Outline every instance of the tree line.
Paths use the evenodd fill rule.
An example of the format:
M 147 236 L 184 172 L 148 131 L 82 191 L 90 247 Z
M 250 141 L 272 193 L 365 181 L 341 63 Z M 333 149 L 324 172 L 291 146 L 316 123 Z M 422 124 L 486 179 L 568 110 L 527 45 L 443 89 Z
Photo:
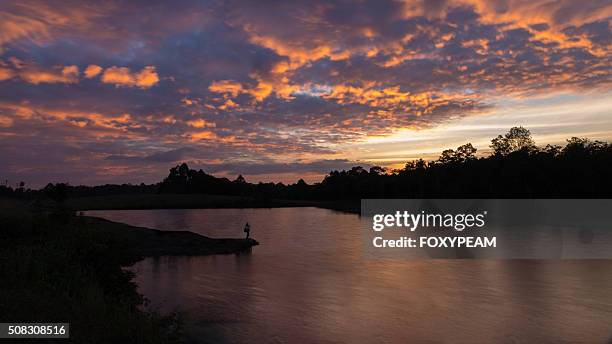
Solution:
M 308 200 L 352 200 L 364 198 L 586 198 L 607 198 L 612 196 L 612 145 L 605 142 L 573 137 L 567 140 L 566 146 L 550 145 L 540 147 L 536 145 L 529 130 L 522 127 L 513 127 L 506 133 L 493 138 L 490 147 L 493 154 L 477 157 L 477 150 L 470 142 L 456 148 L 444 150 L 437 160 L 427 161 L 421 159 L 409 162 L 401 169 L 391 170 L 376 166 L 366 169 L 358 165 L 348 170 L 330 171 L 320 183 L 308 184 L 302 179 L 293 184 L 273 183 L 249 183 L 240 175 L 234 180 L 212 176 L 201 170 L 194 170 L 184 163 L 171 168 L 167 177 L 160 183 L 133 185 L 70 186 L 64 183 L 48 185 L 41 190 L 13 189 L 7 186 L 0 186 L 0 195 L 11 195 L 44 194 L 57 200 L 67 197 L 142 193 L 195 193 L 246 196 L 264 200 L 277 199 Z

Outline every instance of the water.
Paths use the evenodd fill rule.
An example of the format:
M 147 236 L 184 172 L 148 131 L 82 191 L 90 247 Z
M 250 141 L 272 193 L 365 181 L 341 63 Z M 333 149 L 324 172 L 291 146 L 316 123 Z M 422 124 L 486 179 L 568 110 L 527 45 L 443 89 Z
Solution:
M 359 216 L 314 208 L 280 208 L 275 209 L 227 209 L 91 211 L 87 214 L 130 224 L 166 230 L 186 229 L 212 237 L 240 237 L 246 220 L 251 224 L 252 236 L 261 243 L 248 254 L 199 257 L 174 257 L 148 258 L 133 266 L 140 292 L 150 299 L 152 307 L 164 312 L 177 311 L 184 315 L 187 336 L 191 342 L 214 343 L 559 343 L 608 343 L 612 337 L 612 261 L 442 260 L 363 259 Z

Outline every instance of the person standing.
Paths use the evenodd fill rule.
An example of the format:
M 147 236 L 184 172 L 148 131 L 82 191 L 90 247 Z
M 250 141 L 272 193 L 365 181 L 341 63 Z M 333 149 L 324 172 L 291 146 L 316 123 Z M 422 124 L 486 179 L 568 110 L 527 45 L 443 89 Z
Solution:
M 248 222 L 245 224 L 244 231 L 246 233 L 246 237 L 248 240 L 250 233 L 250 226 Z

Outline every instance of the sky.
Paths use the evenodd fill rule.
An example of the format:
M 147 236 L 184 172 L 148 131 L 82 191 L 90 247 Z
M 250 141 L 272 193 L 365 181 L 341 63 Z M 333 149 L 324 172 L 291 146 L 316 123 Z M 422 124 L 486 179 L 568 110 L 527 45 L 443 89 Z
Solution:
M 12 185 L 20 181 L 33 188 L 52 182 L 85 184 L 158 182 L 166 176 L 170 167 L 182 162 L 216 175 L 234 178 L 241 173 L 250 181 L 293 182 L 302 177 L 309 182 L 319 181 L 329 170 L 375 165 L 396 168 L 415 158 L 435 159 L 442 150 L 470 142 L 486 155 L 490 139 L 519 124 L 531 130 L 537 144 L 561 144 L 572 135 L 612 141 L 612 2 L 608 0 L 539 0 L 273 1 L 24 1 L 0 1 L 0 178 Z

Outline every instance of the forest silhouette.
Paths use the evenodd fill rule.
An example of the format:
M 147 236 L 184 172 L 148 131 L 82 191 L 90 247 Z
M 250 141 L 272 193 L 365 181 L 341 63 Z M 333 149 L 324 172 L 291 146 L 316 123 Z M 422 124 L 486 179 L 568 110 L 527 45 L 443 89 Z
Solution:
M 26 190 L 22 182 L 19 187 L 0 186 L 0 195 L 17 197 L 30 195 L 43 194 L 58 201 L 71 197 L 129 194 L 200 194 L 246 196 L 261 200 L 281 199 L 322 201 L 355 200 L 365 198 L 606 198 L 612 196 L 612 144 L 575 137 L 568 139 L 565 146 L 549 145 L 537 147 L 529 130 L 522 127 L 513 127 L 505 134 L 492 139 L 490 147 L 492 152 L 489 156 L 476 156 L 477 150 L 470 142 L 456 148 L 444 150 L 436 161 L 419 160 L 408 162 L 403 169 L 390 170 L 377 166 L 366 169 L 358 165 L 348 170 L 332 171 L 319 183 L 308 184 L 302 179 L 293 184 L 271 183 L 249 183 L 240 175 L 234 180 L 212 176 L 202 170 L 190 169 L 186 163 L 172 167 L 167 177 L 159 183 L 134 185 L 71 186 L 65 183 L 51 184 L 40 190 Z

